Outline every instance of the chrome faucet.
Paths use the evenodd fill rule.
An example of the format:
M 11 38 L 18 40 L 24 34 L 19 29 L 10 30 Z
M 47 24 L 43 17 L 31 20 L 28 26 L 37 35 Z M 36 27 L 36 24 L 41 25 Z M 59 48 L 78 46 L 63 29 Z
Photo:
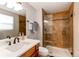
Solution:
M 11 45 L 11 41 L 8 41 L 8 45 Z M 7 38 L 11 39 L 11 36 L 7 36 Z
M 13 42 L 13 44 L 16 44 L 16 38 L 18 43 L 19 41 L 20 43 L 19 38 L 16 37 Z

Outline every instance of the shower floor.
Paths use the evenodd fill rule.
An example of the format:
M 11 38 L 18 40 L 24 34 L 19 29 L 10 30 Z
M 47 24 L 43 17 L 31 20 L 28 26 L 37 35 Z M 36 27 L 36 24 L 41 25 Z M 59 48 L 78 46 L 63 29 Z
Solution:
M 52 57 L 72 57 L 71 53 L 68 49 L 64 48 L 53 47 L 51 46 L 47 46 L 48 52 L 49 50 L 49 55 L 47 56 Z

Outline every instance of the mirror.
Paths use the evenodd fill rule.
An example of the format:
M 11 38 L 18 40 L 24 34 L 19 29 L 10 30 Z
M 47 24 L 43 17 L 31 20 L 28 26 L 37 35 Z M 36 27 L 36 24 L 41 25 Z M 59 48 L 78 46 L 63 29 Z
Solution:
M 4 1 L 6 2 L 1 3 L 3 2 L 0 3 L 0 40 L 3 39 L 4 39 L 8 36 L 14 37 L 18 35 L 18 33 L 24 33 L 25 36 L 26 34 L 26 10 L 22 2 L 8 2 Z

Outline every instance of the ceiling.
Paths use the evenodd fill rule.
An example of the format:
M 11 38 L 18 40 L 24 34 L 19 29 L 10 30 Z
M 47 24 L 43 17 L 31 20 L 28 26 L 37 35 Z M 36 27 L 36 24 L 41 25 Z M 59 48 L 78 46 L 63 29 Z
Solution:
M 2 9 L 13 13 L 24 16 L 26 15 L 26 9 L 24 7 L 23 9 L 18 11 L 8 8 L 4 5 L 0 5 L 0 9 Z
M 68 9 L 71 4 L 71 2 L 27 2 L 34 7 L 36 9 L 42 8 L 48 13 L 52 13 L 64 11 Z
M 28 4 L 29 4 L 36 9 L 43 8 L 47 13 L 51 13 L 60 12 L 68 9 L 71 4 L 71 2 L 28 2 Z M 23 10 L 17 11 L 10 9 L 5 6 L 1 6 L 0 4 L 0 8 L 5 10 L 10 11 L 17 14 L 25 16 L 26 12 L 26 9 L 24 7 Z

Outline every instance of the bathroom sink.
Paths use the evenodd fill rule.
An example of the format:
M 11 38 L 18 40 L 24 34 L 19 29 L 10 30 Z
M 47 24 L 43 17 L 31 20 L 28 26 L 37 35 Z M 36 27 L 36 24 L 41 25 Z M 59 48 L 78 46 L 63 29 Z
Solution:
M 13 37 L 12 39 L 6 39 L 0 40 L 0 47 L 3 46 L 9 45 L 8 44 L 9 40 L 11 43 L 13 41 Z
M 31 43 L 27 42 L 22 42 L 20 43 L 14 44 L 10 46 L 6 47 L 6 49 L 12 52 L 16 52 L 17 51 L 25 46 L 29 46 L 27 45 Z
M 6 43 L 7 40 L 0 40 L 0 47 L 6 45 L 7 45 L 7 41 Z

